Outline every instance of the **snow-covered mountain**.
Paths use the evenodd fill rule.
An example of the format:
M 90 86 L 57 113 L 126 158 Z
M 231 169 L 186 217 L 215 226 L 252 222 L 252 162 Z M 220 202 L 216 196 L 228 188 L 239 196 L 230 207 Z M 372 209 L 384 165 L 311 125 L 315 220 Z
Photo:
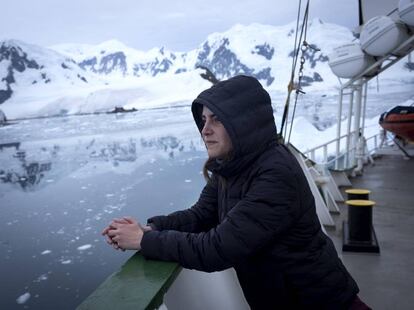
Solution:
M 81 68 L 94 73 L 116 78 L 128 76 L 134 76 L 139 77 L 143 75 L 153 76 L 171 71 L 173 66 L 180 66 L 184 61 L 185 53 L 175 53 L 167 51 L 163 48 L 154 48 L 146 52 L 141 51 L 131 48 L 116 40 L 110 40 L 98 45 L 76 44 L 64 44 L 53 46 L 51 48 L 71 58 L 75 59 Z
M 96 77 L 92 77 L 90 73 L 81 68 L 74 60 L 50 49 L 40 47 L 15 40 L 7 40 L 0 43 L 0 104 L 4 102 L 10 98 L 15 90 L 23 92 L 36 88 L 46 89 L 55 87 L 62 84 L 67 85 L 81 86 L 86 85 L 92 80 L 96 80 Z
M 13 117 L 103 111 L 111 110 L 116 106 L 132 107 L 136 108 L 162 106 L 191 101 L 199 92 L 212 84 L 200 78 L 200 67 L 207 68 L 219 79 L 225 79 L 238 74 L 255 75 L 270 92 L 285 92 L 291 73 L 293 45 L 295 38 L 295 22 L 284 26 L 275 26 L 256 24 L 234 26 L 226 32 L 210 34 L 196 49 L 188 52 L 173 52 L 163 48 L 154 48 L 148 51 L 141 51 L 131 48 L 116 40 L 108 41 L 98 45 L 65 44 L 44 48 L 13 40 L 0 42 L 0 104 L 0 108 Z M 303 86 L 309 90 L 334 90 L 340 85 L 328 66 L 328 56 L 334 47 L 355 40 L 349 29 L 333 24 L 324 23 L 319 19 L 314 19 L 308 24 L 307 42 L 316 48 L 308 48 L 304 56 L 306 60 L 303 73 Z M 400 62 L 387 74 L 390 79 L 412 83 L 413 76 L 405 62 Z
M 264 85 L 276 87 L 277 82 L 286 81 L 289 76 L 292 62 L 295 23 L 291 23 L 285 26 L 279 27 L 257 24 L 252 24 L 248 26 L 236 25 L 224 33 L 213 33 L 196 49 L 186 53 L 177 53 L 169 51 L 164 48 L 155 48 L 147 52 L 134 50 L 115 40 L 108 41 L 96 46 L 84 45 L 65 44 L 51 47 L 57 51 L 75 60 L 85 70 L 111 77 L 130 76 L 145 77 L 153 77 L 163 73 L 177 74 L 189 71 L 200 66 L 208 68 L 212 72 L 221 80 L 239 74 L 253 75 L 262 81 Z M 332 79 L 332 74 L 327 65 L 328 55 L 334 46 L 351 41 L 353 37 L 351 32 L 346 28 L 332 24 L 326 24 L 317 18 L 309 23 L 308 38 L 309 43 L 322 50 L 309 49 L 305 56 L 308 67 L 304 77 L 305 85 Z

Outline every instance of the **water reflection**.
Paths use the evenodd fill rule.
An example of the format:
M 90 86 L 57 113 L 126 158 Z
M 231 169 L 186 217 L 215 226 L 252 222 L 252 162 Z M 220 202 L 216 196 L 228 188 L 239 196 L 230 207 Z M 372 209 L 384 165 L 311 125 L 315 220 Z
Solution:
M 139 159 L 144 153 L 147 157 L 151 152 L 156 156 L 166 156 L 172 159 L 180 153 L 187 150 L 193 151 L 196 149 L 192 140 L 187 147 L 180 139 L 172 135 L 153 137 L 130 138 L 126 140 L 119 139 L 107 142 L 107 139 L 94 138 L 84 141 L 79 141 L 71 146 L 64 143 L 51 145 L 33 146 L 28 145 L 26 149 L 20 142 L 14 143 L 6 143 L 0 144 L 0 157 L 1 161 L 0 172 L 0 183 L 9 183 L 16 186 L 25 191 L 34 190 L 44 185 L 48 185 L 77 170 L 86 166 L 100 162 L 110 162 L 113 167 L 119 167 L 120 163 L 124 162 L 135 163 L 142 163 Z
M 34 187 L 39 184 L 44 177 L 46 172 L 52 169 L 52 162 L 26 162 L 26 152 L 19 150 L 20 143 L 16 143 L 16 152 L 11 156 L 14 158 L 20 163 L 20 166 L 15 164 L 10 164 L 15 168 L 10 168 L 5 170 L 0 168 L 0 181 L 4 183 L 18 184 L 23 190 L 29 189 Z M 3 143 L 0 147 L 1 152 L 6 147 Z

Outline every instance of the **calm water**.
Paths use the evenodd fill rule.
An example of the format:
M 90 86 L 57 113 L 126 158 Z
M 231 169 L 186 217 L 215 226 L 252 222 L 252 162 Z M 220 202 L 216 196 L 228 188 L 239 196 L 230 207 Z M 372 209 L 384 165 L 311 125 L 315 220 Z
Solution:
M 115 251 L 106 244 L 100 232 L 113 218 L 128 215 L 134 216 L 144 223 L 152 215 L 163 214 L 191 206 L 196 200 L 204 182 L 200 171 L 205 158 L 200 139 L 189 115 L 189 109 L 168 110 L 168 123 L 165 111 L 152 111 L 119 116 L 109 115 L 33 120 L 2 128 L 0 134 L 0 270 L 2 285 L 0 293 L 0 309 L 73 309 L 85 298 L 110 274 L 117 270 L 133 253 Z

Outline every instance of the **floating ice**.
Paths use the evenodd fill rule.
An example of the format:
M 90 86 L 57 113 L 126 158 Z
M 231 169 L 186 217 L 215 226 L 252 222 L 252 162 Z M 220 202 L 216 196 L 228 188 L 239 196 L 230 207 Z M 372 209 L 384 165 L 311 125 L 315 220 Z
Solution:
M 113 194 L 106 194 L 106 197 L 113 197 L 115 195 Z
M 52 253 L 51 252 L 51 250 L 46 250 L 42 252 L 41 255 L 44 255 Z
M 186 179 L 185 182 L 187 183 L 191 183 L 193 181 L 190 179 Z
M 65 260 L 61 261 L 61 264 L 65 264 L 63 265 L 70 264 L 72 262 L 69 258 L 68 260 Z
M 18 304 L 22 304 L 26 303 L 29 299 L 31 295 L 29 294 L 31 293 L 27 292 L 23 294 L 16 299 L 16 301 Z
M 91 246 L 90 244 L 86 244 L 81 246 L 80 245 L 77 249 L 80 251 L 83 251 L 88 249 L 92 247 Z
M 38 282 L 47 280 L 48 278 L 47 274 L 43 274 L 39 276 L 34 282 Z
M 149 176 L 153 175 L 153 172 L 148 172 L 145 174 Z

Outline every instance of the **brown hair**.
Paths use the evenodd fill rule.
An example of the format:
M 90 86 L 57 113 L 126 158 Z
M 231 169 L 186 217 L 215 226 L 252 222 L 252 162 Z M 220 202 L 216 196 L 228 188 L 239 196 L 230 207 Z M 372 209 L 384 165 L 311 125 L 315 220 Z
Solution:
M 213 162 L 217 159 L 212 158 L 208 158 L 205 163 L 204 163 L 202 172 L 205 180 L 208 183 L 212 182 L 212 174 L 208 169 L 207 167 Z M 222 190 L 224 190 L 226 186 L 227 182 L 225 178 L 219 175 L 217 175 L 217 177 L 218 181 L 221 186 Z M 234 158 L 233 157 L 234 154 L 231 150 L 223 159 L 224 162 L 229 161 Z

